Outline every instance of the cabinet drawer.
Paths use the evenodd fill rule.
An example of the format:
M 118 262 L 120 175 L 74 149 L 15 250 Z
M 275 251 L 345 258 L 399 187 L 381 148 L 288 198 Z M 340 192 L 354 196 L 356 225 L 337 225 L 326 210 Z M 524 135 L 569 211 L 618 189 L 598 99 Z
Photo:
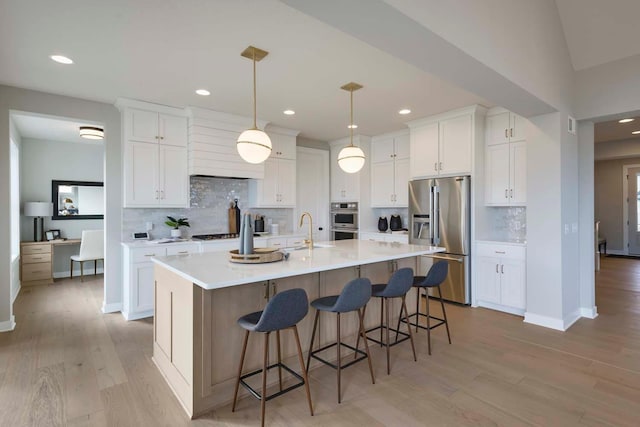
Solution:
M 26 245 L 22 246 L 21 250 L 23 255 L 36 254 L 47 253 L 51 253 L 51 245 L 47 243 L 47 244 Z
M 505 258 L 525 260 L 526 248 L 522 246 L 518 246 L 504 245 L 489 243 L 478 243 L 476 247 L 477 251 L 476 254 L 477 256 Z
M 200 253 L 199 245 L 195 244 L 196 245 L 192 244 L 188 245 L 184 245 L 170 246 L 166 248 L 166 256 L 177 255 L 183 255 L 196 253 Z
M 22 256 L 22 263 L 25 264 L 42 263 L 46 263 L 51 262 L 51 254 L 49 253 L 41 253 L 37 254 L 30 254 L 26 255 L 26 254 Z
M 42 262 L 44 263 L 23 264 L 22 269 L 22 275 L 21 280 L 24 281 L 43 280 L 51 278 L 51 262 Z
M 131 251 L 131 262 L 135 263 L 142 262 L 150 261 L 150 258 L 154 256 L 166 256 L 166 247 L 150 247 L 152 248 L 136 249 Z
M 296 247 L 305 245 L 305 241 L 304 243 L 305 238 L 301 237 L 296 237 L 294 238 L 287 238 L 286 242 L 286 246 L 289 247 Z

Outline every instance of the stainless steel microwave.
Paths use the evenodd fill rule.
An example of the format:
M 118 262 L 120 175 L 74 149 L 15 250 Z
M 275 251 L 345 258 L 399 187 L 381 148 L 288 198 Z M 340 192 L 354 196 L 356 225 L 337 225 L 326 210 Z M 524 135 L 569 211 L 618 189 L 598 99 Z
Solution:
M 358 202 L 346 202 L 344 203 L 331 203 L 330 210 L 331 213 L 332 229 L 345 229 L 358 230 Z

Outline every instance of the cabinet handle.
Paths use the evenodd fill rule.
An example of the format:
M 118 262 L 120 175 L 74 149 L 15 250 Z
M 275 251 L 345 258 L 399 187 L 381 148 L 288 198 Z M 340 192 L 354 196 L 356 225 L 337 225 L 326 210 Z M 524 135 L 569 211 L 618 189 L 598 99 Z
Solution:
M 439 169 L 441 172 L 442 168 L 442 162 L 440 162 L 439 165 Z
M 505 189 L 505 198 L 508 198 L 508 189 Z
M 506 254 L 506 252 L 504 251 L 493 251 L 497 254 Z
M 159 136 L 155 136 L 155 139 L 158 140 L 159 138 Z
M 164 137 L 162 136 L 159 137 L 161 138 L 159 139 L 164 140 Z
M 513 128 L 511 128 L 510 131 L 510 137 L 513 137 Z
M 505 138 L 508 138 L 508 130 L 509 129 L 505 128 Z
M 501 274 L 504 274 L 504 265 L 501 265 Z
M 269 300 L 269 283 L 267 282 L 265 282 L 263 286 L 264 286 L 265 291 L 264 292 L 264 299 Z
M 44 271 L 40 270 L 36 270 L 32 271 L 32 273 L 41 273 Z
M 154 253 L 152 254 L 146 254 L 143 256 L 148 257 L 156 256 L 156 254 Z
M 513 189 L 510 189 L 510 198 L 513 198 Z
M 437 163 L 436 161 L 434 164 L 434 170 L 437 171 L 438 170 Z
M 496 264 L 496 273 L 499 273 L 499 264 Z
M 164 190 L 161 190 L 161 199 L 165 199 L 164 192 Z
M 190 252 L 188 251 L 179 251 L 178 254 L 187 254 Z
M 157 189 L 155 192 L 156 194 L 155 199 L 158 200 L 159 198 L 159 192 Z

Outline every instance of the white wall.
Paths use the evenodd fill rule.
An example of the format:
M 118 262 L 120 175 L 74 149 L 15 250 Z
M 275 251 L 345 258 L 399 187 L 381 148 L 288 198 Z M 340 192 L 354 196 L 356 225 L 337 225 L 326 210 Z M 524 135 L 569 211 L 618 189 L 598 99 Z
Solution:
M 105 222 L 106 251 L 104 311 L 119 311 L 121 307 L 121 253 L 120 246 L 121 236 L 122 180 L 122 169 L 120 113 L 114 106 L 107 104 L 0 85 L 0 217 L 10 218 L 10 181 L 11 171 L 9 159 L 10 111 L 28 112 L 82 120 L 103 124 L 105 128 L 104 150 L 105 154 L 105 195 L 107 208 Z M 0 325 L 10 320 L 12 313 L 10 298 L 10 221 L 0 221 Z
M 580 304 L 581 314 L 586 317 L 593 318 L 597 316 L 597 309 L 595 299 L 595 263 L 594 254 L 595 250 L 594 223 L 594 132 L 594 122 L 584 121 L 578 124 L 579 192 L 579 252 L 580 274 L 579 278 L 580 288 Z
M 618 159 L 640 157 L 640 145 L 637 139 L 633 140 L 609 141 L 594 144 L 594 152 L 593 154 L 595 161 Z
M 11 120 L 10 125 L 10 159 L 11 165 L 10 200 L 11 217 L 9 222 L 11 227 L 10 232 L 11 245 L 10 252 L 11 256 L 10 261 L 10 299 L 12 304 L 18 294 L 20 289 L 20 208 L 20 159 L 22 139 L 13 122 Z M 7 327 L 1 329 L 11 329 L 14 325 L 12 317 Z

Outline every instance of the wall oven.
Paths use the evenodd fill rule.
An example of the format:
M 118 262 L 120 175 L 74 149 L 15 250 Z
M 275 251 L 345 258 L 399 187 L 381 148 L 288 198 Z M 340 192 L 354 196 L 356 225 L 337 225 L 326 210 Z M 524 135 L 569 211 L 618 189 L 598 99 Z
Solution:
M 331 203 L 330 207 L 331 219 L 331 230 L 333 240 L 358 239 L 358 202 L 341 202 L 339 203 Z

